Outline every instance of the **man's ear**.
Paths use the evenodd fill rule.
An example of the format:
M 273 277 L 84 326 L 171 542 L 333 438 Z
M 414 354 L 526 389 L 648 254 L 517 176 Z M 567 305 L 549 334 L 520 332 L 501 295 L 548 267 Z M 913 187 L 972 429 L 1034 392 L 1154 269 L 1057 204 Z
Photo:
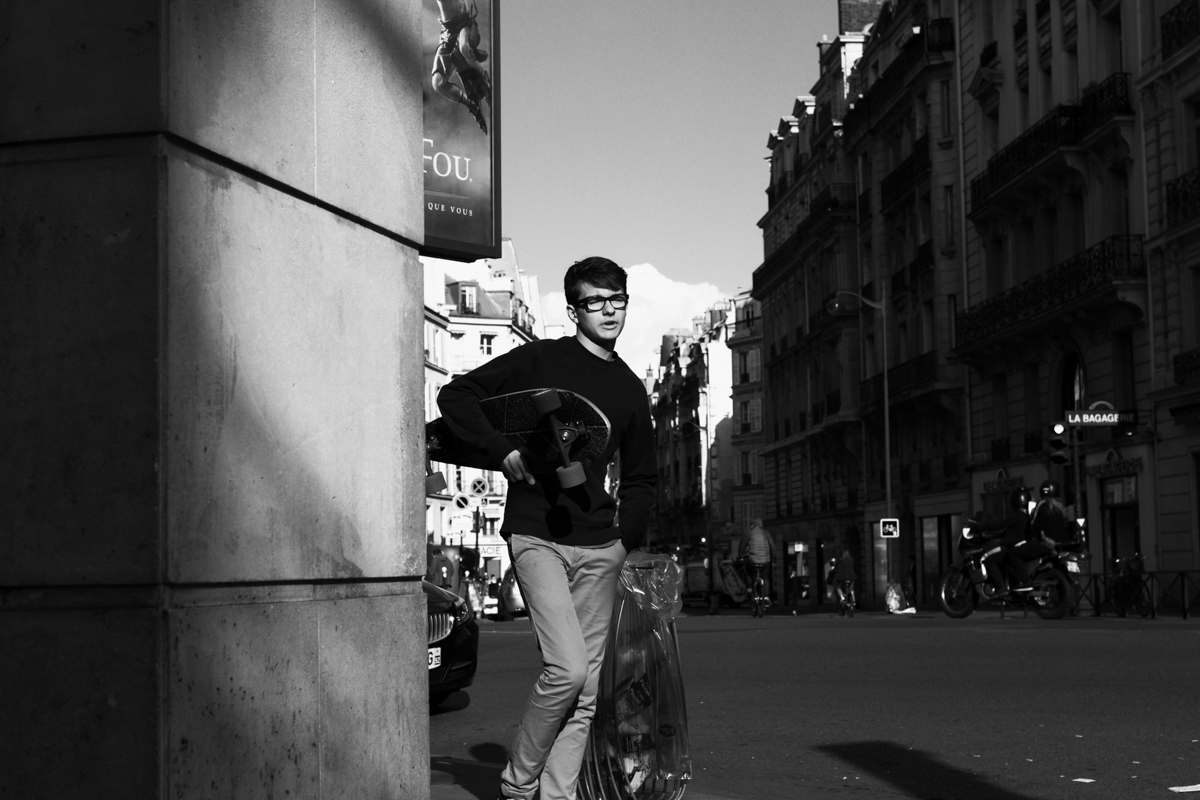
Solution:
M 567 313 L 568 317 L 573 324 L 578 324 L 577 314 L 576 309 L 572 306 L 568 304 L 567 309 Z

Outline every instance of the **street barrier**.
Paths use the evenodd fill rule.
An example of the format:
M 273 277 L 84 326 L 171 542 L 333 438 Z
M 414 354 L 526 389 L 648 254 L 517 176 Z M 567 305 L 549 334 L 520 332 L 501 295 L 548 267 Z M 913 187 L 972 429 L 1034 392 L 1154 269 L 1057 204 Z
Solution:
M 1157 618 L 1160 611 L 1180 611 L 1184 620 L 1189 618 L 1191 608 L 1200 604 L 1200 570 L 1166 570 L 1141 573 L 1138 591 L 1148 600 L 1150 618 Z M 1099 573 L 1080 577 L 1071 614 L 1077 614 L 1082 609 L 1090 610 L 1093 616 L 1100 616 L 1106 608 L 1118 613 L 1114 597 L 1121 582 L 1129 579 L 1112 573 Z

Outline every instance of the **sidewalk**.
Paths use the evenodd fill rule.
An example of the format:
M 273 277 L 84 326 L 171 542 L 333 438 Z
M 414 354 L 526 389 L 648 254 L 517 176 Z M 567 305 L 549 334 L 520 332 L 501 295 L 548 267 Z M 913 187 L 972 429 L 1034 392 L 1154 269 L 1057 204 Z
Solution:
M 435 755 L 430 758 L 431 773 L 430 800 L 495 800 L 500 774 L 504 765 Z M 690 788 L 683 794 L 683 800 L 736 800 L 694 792 Z

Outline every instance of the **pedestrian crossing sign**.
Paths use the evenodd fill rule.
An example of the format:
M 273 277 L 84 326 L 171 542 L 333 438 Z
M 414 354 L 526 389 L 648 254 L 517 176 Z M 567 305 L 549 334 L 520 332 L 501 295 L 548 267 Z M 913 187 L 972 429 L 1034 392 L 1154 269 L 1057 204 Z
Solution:
M 880 520 L 880 534 L 881 538 L 899 538 L 899 520 L 894 518 L 885 518 Z

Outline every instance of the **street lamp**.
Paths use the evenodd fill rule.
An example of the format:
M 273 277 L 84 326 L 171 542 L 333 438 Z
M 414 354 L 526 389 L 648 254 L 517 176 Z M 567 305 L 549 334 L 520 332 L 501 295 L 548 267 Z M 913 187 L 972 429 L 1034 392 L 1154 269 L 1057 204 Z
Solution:
M 877 302 L 868 299 L 857 293 L 846 290 L 837 290 L 836 295 L 849 295 L 855 297 L 867 306 L 880 311 L 883 334 L 883 391 L 885 448 L 884 452 L 885 470 L 885 492 L 886 518 L 892 518 L 891 466 L 890 461 L 890 403 L 888 381 L 888 357 L 886 304 L 884 300 Z M 839 310 L 840 305 L 835 297 L 826 307 L 831 314 Z

